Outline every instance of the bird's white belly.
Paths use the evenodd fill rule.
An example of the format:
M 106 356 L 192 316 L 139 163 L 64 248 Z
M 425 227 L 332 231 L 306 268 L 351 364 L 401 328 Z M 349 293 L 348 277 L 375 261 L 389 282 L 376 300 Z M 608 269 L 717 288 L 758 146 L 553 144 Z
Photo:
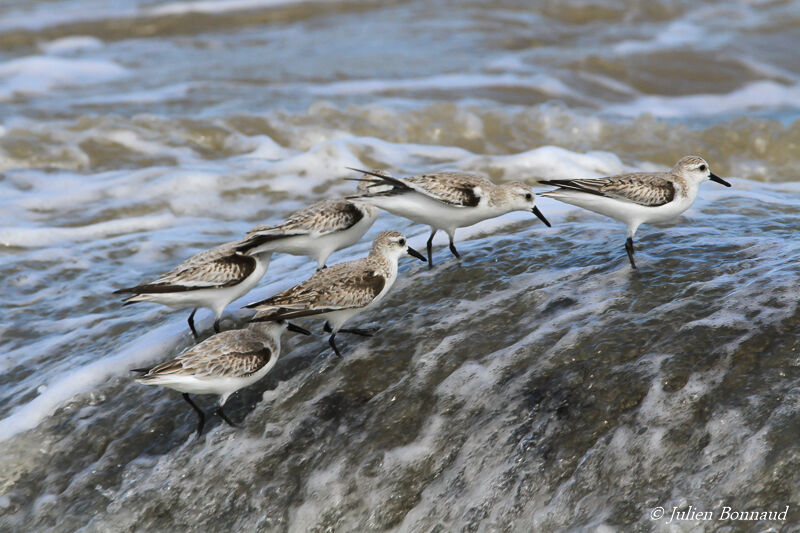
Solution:
M 150 385 L 157 385 L 166 387 L 183 393 L 196 394 L 206 394 L 225 395 L 256 382 L 259 379 L 255 374 L 244 378 L 228 377 L 215 377 L 175 376 L 165 375 L 156 380 L 152 380 L 142 383 Z
M 260 246 L 253 249 L 250 254 L 266 251 L 270 251 L 292 255 L 314 257 L 318 262 L 319 266 L 323 265 L 329 256 L 336 251 L 351 246 L 360 240 L 367 231 L 374 221 L 374 217 L 364 217 L 347 230 L 337 231 L 316 237 L 309 235 L 302 235 L 278 239 Z
M 216 316 L 220 316 L 228 304 L 249 292 L 259 281 L 266 271 L 269 264 L 269 257 L 259 260 L 253 272 L 241 282 L 230 287 L 198 289 L 178 292 L 142 294 L 130 300 L 137 301 L 158 303 L 174 309 L 197 307 L 210 308 Z
M 251 375 L 238 377 L 232 376 L 198 376 L 174 374 L 161 375 L 153 378 L 149 378 L 145 381 L 139 381 L 144 384 L 163 386 L 181 392 L 191 394 L 213 394 L 221 396 L 224 401 L 231 393 L 254 384 L 262 378 L 273 368 L 277 361 L 277 357 L 273 357 L 266 365 Z
M 469 226 L 496 215 L 484 207 L 454 207 L 415 192 L 411 192 L 393 196 L 379 196 L 367 198 L 372 204 L 396 215 L 404 217 L 419 223 L 426 224 L 436 229 L 453 230 L 457 228 Z
M 322 319 L 329 322 L 334 332 L 338 331 L 346 322 L 366 309 L 366 308 L 349 309 L 339 310 L 313 316 L 308 318 L 313 318 Z
M 685 211 L 690 206 L 691 202 L 674 201 L 661 206 L 651 207 L 624 201 L 576 191 L 552 191 L 548 196 L 569 204 L 574 205 L 623 222 L 630 226 L 637 226 L 643 223 L 663 222 L 673 219 Z

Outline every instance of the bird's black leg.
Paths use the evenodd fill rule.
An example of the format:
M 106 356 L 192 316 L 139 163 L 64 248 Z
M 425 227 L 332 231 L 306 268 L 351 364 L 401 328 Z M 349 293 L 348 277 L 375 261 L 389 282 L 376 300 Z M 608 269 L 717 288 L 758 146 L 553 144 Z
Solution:
M 217 318 L 215 321 L 213 326 L 214 328 L 215 333 L 220 333 L 220 318 Z
M 193 402 L 188 393 L 183 393 L 182 395 L 185 401 L 189 403 L 199 416 L 199 422 L 197 428 L 197 434 L 201 436 L 205 421 L 205 413 Z
M 460 259 L 461 257 L 454 245 L 454 237 L 451 233 L 449 236 L 449 248 L 452 253 L 456 258 Z
M 625 248 L 630 262 L 633 269 L 637 269 L 636 265 L 634 261 L 634 248 L 633 241 L 632 237 L 628 237 L 626 241 Z
M 216 411 L 216 415 L 217 413 L 226 423 L 232 427 L 239 427 L 238 425 L 233 423 L 227 416 L 223 411 L 223 410 L 222 406 L 219 406 Z
M 188 323 L 194 337 L 196 341 L 200 338 L 195 328 L 194 321 L 194 317 L 197 310 L 197 308 L 194 308 L 188 318 Z
M 329 344 L 332 348 L 337 356 L 341 359 L 342 356 L 340 352 L 335 343 L 334 339 L 337 333 L 333 333 L 329 338 Z
M 429 268 L 433 268 L 432 255 L 432 247 L 433 239 L 438 230 L 433 228 L 427 243 L 427 248 L 428 262 Z
M 350 329 L 340 329 L 339 332 L 353 334 L 365 337 L 372 337 L 374 334 L 374 332 L 366 329 L 352 328 Z
M 329 323 L 329 322 L 326 321 L 324 326 L 323 331 L 327 333 L 331 333 L 332 331 L 332 329 Z

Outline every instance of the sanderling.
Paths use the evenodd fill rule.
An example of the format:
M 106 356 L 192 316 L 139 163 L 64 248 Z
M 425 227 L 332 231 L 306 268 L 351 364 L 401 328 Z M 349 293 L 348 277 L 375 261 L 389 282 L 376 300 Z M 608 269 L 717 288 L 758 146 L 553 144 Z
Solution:
M 367 257 L 334 265 L 318 271 L 309 279 L 277 295 L 246 306 L 265 312 L 253 320 L 291 319 L 302 317 L 314 317 L 326 320 L 325 331 L 330 332 L 329 343 L 338 357 L 342 357 L 334 341 L 337 332 L 351 333 L 364 336 L 371 336 L 370 332 L 358 329 L 342 329 L 342 325 L 349 319 L 374 306 L 388 293 L 397 277 L 399 256 L 407 253 L 423 261 L 424 257 L 408 245 L 405 237 L 396 231 L 384 231 L 377 236 Z
M 449 248 L 454 256 L 461 258 L 454 245 L 455 230 L 514 211 L 532 211 L 547 227 L 551 225 L 535 205 L 535 194 L 529 186 L 521 182 L 514 182 L 498 185 L 481 176 L 457 172 L 441 172 L 402 178 L 396 178 L 367 170 L 351 169 L 373 177 L 358 179 L 368 183 L 368 189 L 376 186 L 377 190 L 349 198 L 365 201 L 392 213 L 430 226 L 432 231 L 427 242 L 428 264 L 432 268 L 432 241 L 438 230 L 443 230 L 449 235 Z
M 313 204 L 292 214 L 284 223 L 273 226 L 257 226 L 250 230 L 237 248 L 239 252 L 250 254 L 266 252 L 275 252 L 315 257 L 319 269 L 325 268 L 325 264 L 329 256 L 334 252 L 352 245 L 359 241 L 375 221 L 379 213 L 378 208 L 363 202 L 344 199 L 328 199 Z M 367 190 L 359 184 L 359 191 Z
M 653 173 L 632 173 L 599 178 L 552 180 L 539 180 L 542 184 L 558 186 L 559 189 L 541 194 L 546 196 L 608 216 L 627 225 L 628 233 L 625 248 L 631 265 L 635 270 L 633 237 L 640 224 L 667 221 L 686 211 L 695 201 L 700 183 L 709 179 L 728 187 L 732 186 L 711 172 L 705 160 L 697 156 L 686 156 L 679 160 L 669 171 Z
M 214 330 L 219 333 L 219 319 L 226 306 L 252 289 L 266 272 L 272 252 L 257 253 L 249 256 L 236 252 L 237 242 L 229 242 L 193 256 L 156 280 L 133 287 L 116 290 L 114 294 L 131 293 L 135 294 L 125 300 L 124 306 L 138 302 L 152 302 L 162 304 L 174 309 L 194 308 L 187 321 L 194 336 L 198 337 L 194 324 L 194 316 L 198 308 L 203 307 L 211 309 L 215 315 Z
M 132 371 L 143 373 L 135 381 L 148 385 L 159 385 L 182 392 L 184 400 L 189 403 L 199 416 L 197 433 L 201 435 L 205 421 L 205 414 L 192 400 L 188 394 L 215 394 L 220 396 L 216 412 L 228 425 L 235 426 L 223 411 L 223 407 L 231 394 L 260 380 L 274 367 L 280 354 L 280 334 L 287 329 L 310 336 L 309 331 L 282 320 L 269 322 L 254 322 L 244 329 L 226 331 L 216 334 L 191 348 L 176 358 L 149 369 L 136 369 Z

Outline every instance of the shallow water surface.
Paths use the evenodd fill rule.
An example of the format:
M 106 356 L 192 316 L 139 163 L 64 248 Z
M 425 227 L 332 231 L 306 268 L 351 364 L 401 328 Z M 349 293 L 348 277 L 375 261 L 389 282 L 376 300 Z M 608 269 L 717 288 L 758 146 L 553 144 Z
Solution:
M 12 531 L 563 531 L 797 531 L 800 527 L 800 288 L 800 179 L 800 63 L 800 10 L 794 2 L 643 2 L 572 0 L 566 2 L 199 0 L 15 1 L 0 4 L 0 275 L 5 282 L 0 327 L 0 529 Z M 665 169 L 690 152 L 702 155 L 733 188 L 703 183 L 696 205 L 672 223 L 639 228 L 636 273 L 627 265 L 622 224 L 542 197 L 537 204 L 554 225 L 548 229 L 529 213 L 516 213 L 457 232 L 462 262 L 450 257 L 443 234 L 436 239 L 436 269 L 402 258 L 396 289 L 377 309 L 354 320 L 353 327 L 380 328 L 375 338 L 338 336 L 345 358 L 335 359 L 318 322 L 304 321 L 316 337 L 285 336 L 281 360 L 262 382 L 231 397 L 226 410 L 242 427 L 232 429 L 211 415 L 204 436 L 194 437 L 195 415 L 174 391 L 139 386 L 128 371 L 173 357 L 192 344 L 184 313 L 149 304 L 122 307 L 113 290 L 156 276 L 202 249 L 237 238 L 254 224 L 273 223 L 310 202 L 352 191 L 348 167 L 382 168 L 399 175 L 449 168 L 483 173 L 498 181 L 599 176 L 628 171 Z M 228 308 L 223 327 L 243 327 L 250 314 L 239 308 L 312 275 L 311 260 L 276 255 L 260 287 Z M 377 232 L 391 228 L 406 232 L 415 248 L 424 249 L 428 229 L 384 213 L 362 242 L 331 257 L 331 263 L 364 255 Z M 781 511 L 789 505 L 786 521 L 719 521 L 721 509 Z M 717 517 L 669 522 L 672 511 L 690 507 Z M 208 336 L 213 317 L 200 310 L 197 322 Z

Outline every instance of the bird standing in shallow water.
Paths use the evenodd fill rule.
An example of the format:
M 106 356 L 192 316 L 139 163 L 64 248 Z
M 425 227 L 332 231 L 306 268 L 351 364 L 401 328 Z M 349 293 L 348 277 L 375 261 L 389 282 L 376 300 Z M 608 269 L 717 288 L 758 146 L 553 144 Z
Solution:
M 431 227 L 431 233 L 427 243 L 428 265 L 432 268 L 432 241 L 438 230 L 443 230 L 448 234 L 450 251 L 457 258 L 461 258 L 454 244 L 455 230 L 514 211 L 532 211 L 546 226 L 551 225 L 536 206 L 534 190 L 522 182 L 513 182 L 497 185 L 482 176 L 458 172 L 441 172 L 402 178 L 396 178 L 367 170 L 351 169 L 371 177 L 356 179 L 368 183 L 368 189 L 375 191 L 351 197 L 374 205 L 394 214 Z
M 329 344 L 338 357 L 342 356 L 334 340 L 338 332 L 351 333 L 363 336 L 372 336 L 370 332 L 358 329 L 341 329 L 346 321 L 377 304 L 389 291 L 397 278 L 399 257 L 408 254 L 424 261 L 424 257 L 408 245 L 406 238 L 400 233 L 393 231 L 384 231 L 377 236 L 367 257 L 330 266 L 326 269 L 317 271 L 311 278 L 279 294 L 247 306 L 263 312 L 255 320 L 293 319 L 303 317 L 314 317 L 326 320 L 325 332 L 330 332 Z
M 260 380 L 274 367 L 280 354 L 281 345 L 280 338 L 285 329 L 310 336 L 309 331 L 282 320 L 266 322 L 254 322 L 244 329 L 226 331 L 215 335 L 196 345 L 174 359 L 160 364 L 150 369 L 139 369 L 133 370 L 144 374 L 135 379 L 142 384 L 163 386 L 182 392 L 184 400 L 192 406 L 199 418 L 197 433 L 201 435 L 205 422 L 205 414 L 188 394 L 216 394 L 220 396 L 216 412 L 228 425 L 235 426 L 223 411 L 223 407 L 231 394 Z
M 134 293 L 132 297 L 126 298 L 124 306 L 139 302 L 150 302 L 162 304 L 174 309 L 194 308 L 188 318 L 188 323 L 194 337 L 199 338 L 193 320 L 198 307 L 210 308 L 215 314 L 214 331 L 220 332 L 219 321 L 226 306 L 251 290 L 265 274 L 271 258 L 271 252 L 260 252 L 249 256 L 236 252 L 237 242 L 230 242 L 196 254 L 154 281 L 132 287 L 116 290 L 114 294 Z
M 251 229 L 237 247 L 237 251 L 250 255 L 268 252 L 274 252 L 308 256 L 316 258 L 318 269 L 324 268 L 328 257 L 334 252 L 352 245 L 359 241 L 372 225 L 379 214 L 379 210 L 371 205 L 356 200 L 340 199 L 329 199 L 315 203 L 308 207 L 293 213 L 284 223 L 273 226 L 257 226 Z M 359 184 L 359 191 L 367 190 Z
M 633 238 L 639 226 L 644 223 L 663 222 L 674 218 L 686 211 L 695 201 L 700 184 L 709 179 L 730 188 L 729 183 L 712 173 L 706 161 L 699 156 L 686 156 L 679 160 L 669 171 L 652 173 L 632 173 L 599 178 L 546 180 L 539 183 L 560 187 L 542 195 L 604 215 L 625 223 L 628 231 L 625 247 L 632 268 L 636 269 Z

